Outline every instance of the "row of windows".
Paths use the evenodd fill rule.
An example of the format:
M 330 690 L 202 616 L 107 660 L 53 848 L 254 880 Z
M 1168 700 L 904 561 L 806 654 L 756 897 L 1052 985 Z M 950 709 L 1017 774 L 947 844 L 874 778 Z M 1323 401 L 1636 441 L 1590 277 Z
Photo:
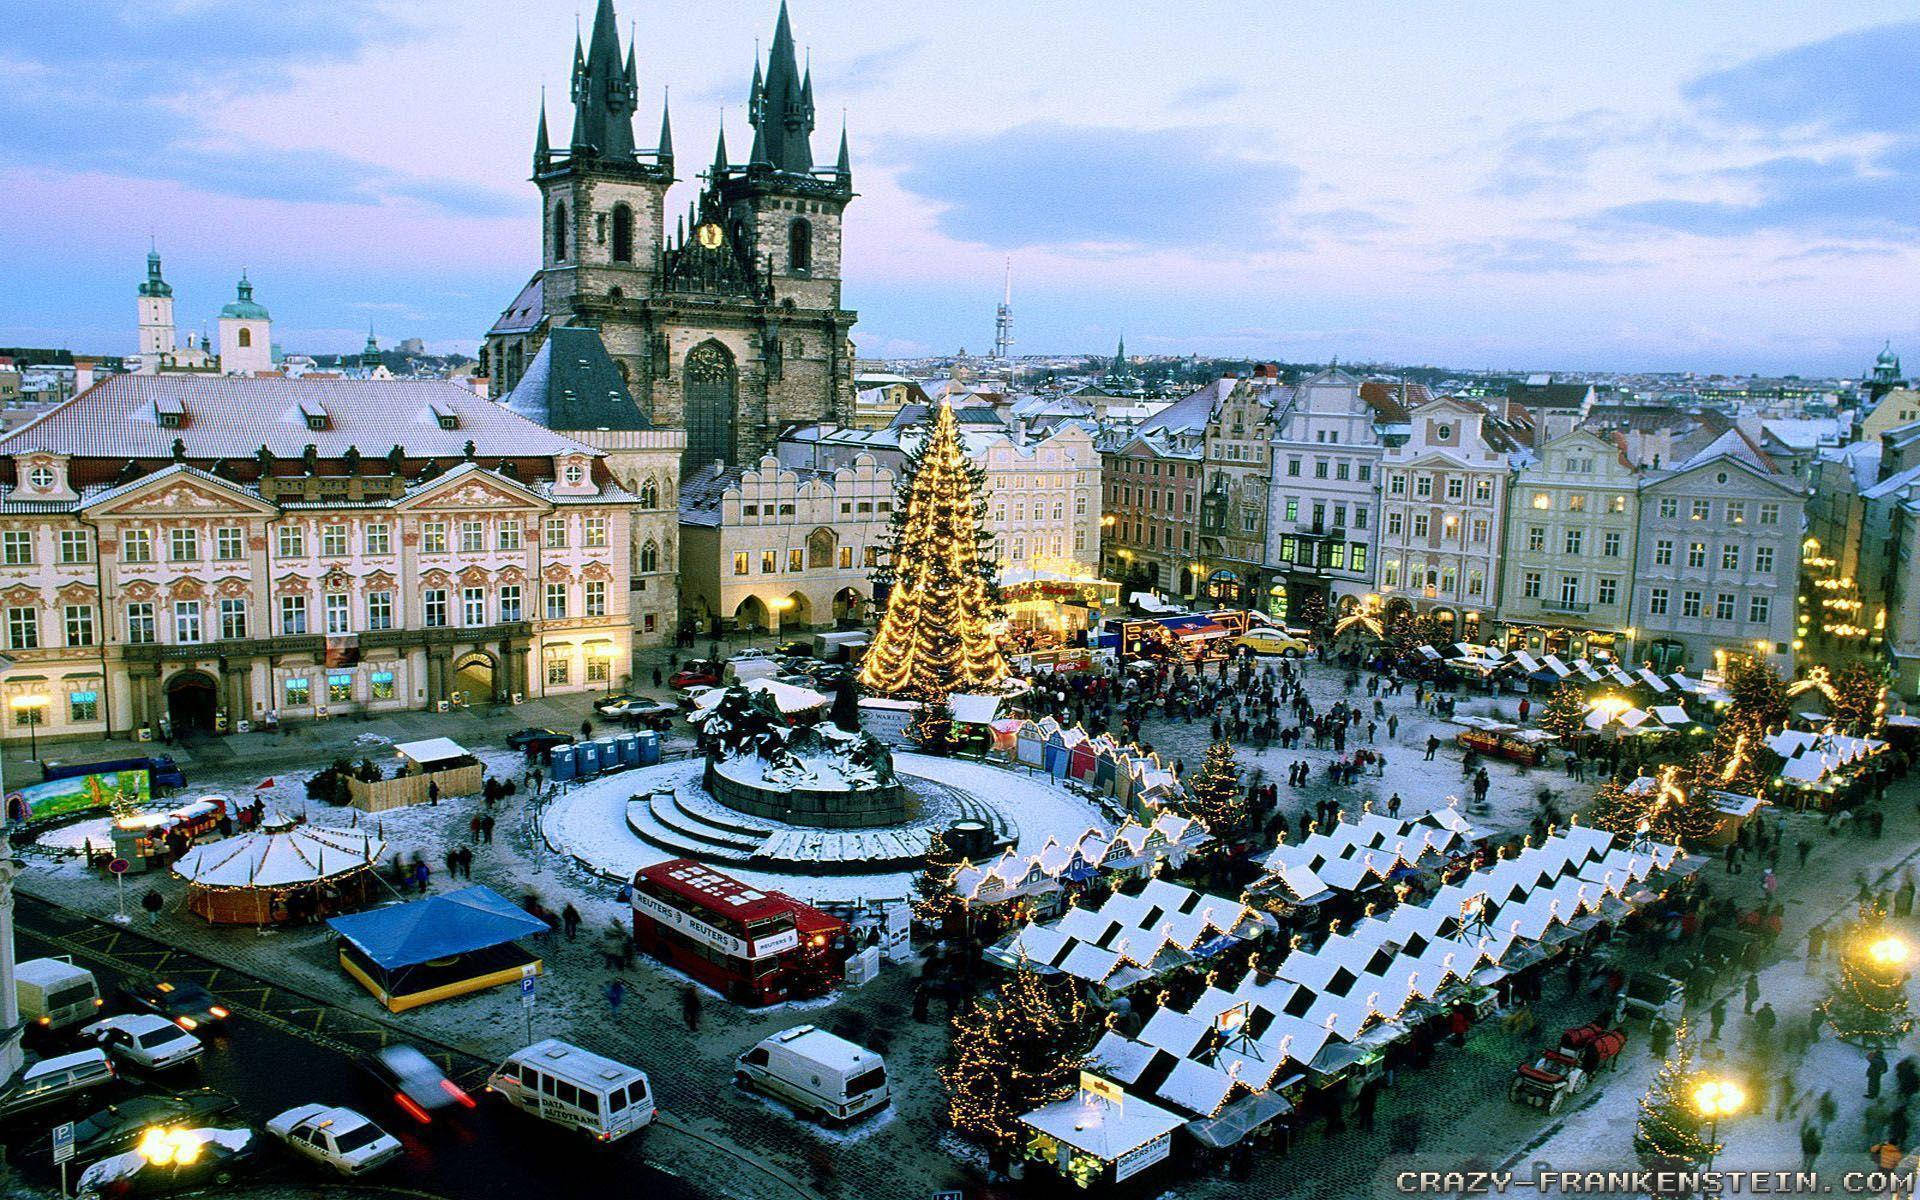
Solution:
M 1557 600 L 1564 605 L 1576 605 L 1582 603 L 1582 578 L 1572 575 L 1560 575 Z M 1617 604 L 1620 592 L 1620 580 L 1615 577 L 1602 577 L 1597 580 L 1593 596 L 1594 603 L 1605 606 Z M 1542 599 L 1544 586 L 1544 572 L 1529 570 L 1521 574 L 1521 594 L 1524 599 Z
M 1459 574 L 1453 565 L 1434 566 L 1415 561 L 1407 564 L 1406 575 L 1406 587 L 1430 589 L 1436 596 L 1453 597 Z M 1465 597 L 1482 597 L 1485 593 L 1485 574 L 1481 568 L 1470 568 L 1465 573 Z M 1401 561 L 1389 560 L 1382 564 L 1381 587 L 1390 590 L 1400 587 L 1402 578 Z
M 1716 507 L 1716 500 L 1695 497 L 1687 503 L 1687 519 L 1694 521 L 1713 521 Z M 1758 524 L 1762 526 L 1776 526 L 1780 524 L 1782 506 L 1777 502 L 1758 502 L 1753 505 Z M 1723 501 L 1725 522 L 1734 525 L 1745 524 L 1748 518 L 1749 502 L 1742 500 Z M 1681 503 L 1678 498 L 1669 496 L 1658 499 L 1658 513 L 1661 518 L 1670 520 L 1679 518 Z
M 1446 475 L 1443 486 L 1444 498 L 1451 501 L 1460 501 L 1466 499 L 1467 487 L 1465 477 L 1457 474 Z M 1413 497 L 1421 499 L 1434 497 L 1434 476 L 1423 473 L 1411 475 Z M 1480 503 L 1492 502 L 1493 494 L 1493 480 L 1483 476 L 1472 479 L 1473 501 Z M 1400 497 L 1407 495 L 1409 475 L 1393 471 L 1387 475 L 1387 492 L 1389 496 Z
M 1282 536 L 1279 542 L 1279 558 L 1281 562 L 1310 567 L 1316 566 L 1364 573 L 1368 566 L 1369 546 L 1364 543 L 1348 543 Z
M 305 676 L 295 676 L 281 681 L 285 708 L 307 707 L 313 703 L 314 680 Z M 329 671 L 323 678 L 327 702 L 331 704 L 343 704 L 353 701 L 353 672 Z M 391 670 L 377 670 L 369 673 L 369 698 L 374 701 L 391 700 L 396 696 L 394 674 Z
M 1739 543 L 1722 543 L 1719 548 L 1719 569 L 1739 572 L 1746 549 Z M 1761 545 L 1752 547 L 1751 568 L 1755 573 L 1772 574 L 1775 565 L 1776 551 L 1773 546 Z M 1693 569 L 1705 569 L 1711 559 L 1708 544 L 1702 541 L 1689 541 L 1685 554 L 1686 567 Z M 1677 547 L 1672 539 L 1655 539 L 1653 550 L 1653 564 L 1659 566 L 1673 566 Z
M 1036 499 L 1031 510 L 1034 520 L 1050 519 L 1056 521 L 1064 520 L 1064 507 L 1062 500 L 1056 499 L 1051 502 L 1050 516 L 1046 514 L 1045 501 Z M 1013 504 L 1013 520 L 1016 524 L 1027 520 L 1027 505 L 1023 502 Z M 998 524 L 1007 522 L 1007 504 L 999 503 L 993 508 L 993 521 Z M 1085 496 L 1076 497 L 1074 516 L 1081 517 L 1087 515 L 1087 501 Z M 1188 496 L 1188 511 L 1192 512 L 1192 496 Z M 1169 512 L 1172 503 L 1169 499 Z
M 67 718 L 68 723 L 88 723 L 100 720 L 99 693 L 94 688 L 70 690 L 66 696 Z M 16 727 L 20 728 L 45 723 L 45 704 L 34 707 L 21 707 L 12 710 Z
M 852 569 L 854 565 L 854 547 L 842 545 L 837 548 L 837 558 L 830 556 L 826 546 L 813 546 L 810 555 L 807 549 L 796 547 L 786 549 L 784 556 L 775 549 L 764 549 L 759 552 L 760 574 L 772 574 L 780 572 L 783 557 L 786 571 L 795 572 L 811 569 L 830 569 L 836 565 L 840 569 Z M 751 574 L 752 554 L 747 551 L 736 551 L 733 557 L 733 575 L 744 576 Z M 869 546 L 864 548 L 861 565 L 866 569 L 879 566 L 879 547 Z
M 1596 508 L 1603 505 L 1605 510 L 1614 513 L 1624 513 L 1628 506 L 1628 496 L 1621 493 L 1613 493 L 1597 499 Z M 1589 496 L 1586 492 L 1562 493 L 1567 511 L 1581 513 L 1589 511 Z M 1531 508 L 1542 511 L 1553 509 L 1553 494 L 1545 490 L 1532 493 L 1529 503 Z
M 40 623 L 41 611 L 38 607 L 20 606 L 6 609 L 7 645 L 11 650 L 32 650 L 42 647 Z M 70 648 L 89 647 L 96 645 L 96 611 L 93 605 L 67 605 L 61 609 L 61 628 L 64 638 L 63 645 Z
M 1750 595 L 1747 599 L 1745 620 L 1749 623 L 1758 624 L 1769 622 L 1771 615 L 1771 595 Z M 1684 618 L 1701 618 L 1705 611 L 1705 596 L 1701 591 L 1688 589 L 1681 592 L 1678 615 Z M 1736 619 L 1738 597 L 1733 593 L 1722 592 L 1713 596 L 1712 618 L 1719 621 L 1732 621 Z M 1655 616 L 1669 615 L 1671 606 L 1671 591 L 1665 587 L 1649 588 L 1647 603 L 1647 614 Z
M 1136 490 L 1128 485 L 1123 484 L 1109 487 L 1110 502 L 1120 506 L 1129 506 L 1143 503 L 1148 511 L 1156 512 L 1161 510 L 1163 496 L 1165 511 L 1171 513 L 1176 510 L 1176 492 L 1170 488 L 1165 489 L 1141 487 Z M 1185 491 L 1184 512 L 1190 516 L 1194 511 L 1195 504 L 1193 491 Z M 1086 502 L 1084 495 L 1076 500 L 1075 516 L 1085 515 Z M 1058 505 L 1054 519 L 1059 519 Z
M 1372 475 L 1372 463 L 1368 461 L 1354 462 L 1344 458 L 1331 460 L 1321 457 L 1315 457 L 1312 476 L 1317 479 L 1354 480 L 1362 482 L 1370 482 Z M 1287 463 L 1287 477 L 1301 477 L 1303 470 L 1303 458 L 1290 456 Z
M 33 531 L 23 530 L 0 531 L 0 561 L 7 565 L 32 565 L 35 561 L 35 536 Z M 93 561 L 92 544 L 89 530 L 60 530 L 57 542 L 57 562 L 64 564 L 83 564 Z
M 1111 461 L 1116 463 L 1120 473 L 1160 477 L 1162 463 L 1158 460 L 1148 460 L 1120 458 Z M 1167 478 L 1185 478 L 1191 480 L 1198 477 L 1198 468 L 1194 464 L 1165 463 Z
M 422 522 L 421 553 L 449 553 L 456 545 L 461 553 L 483 553 L 490 543 L 496 550 L 513 551 L 523 548 L 523 530 L 520 520 L 504 519 L 493 523 L 492 538 L 488 536 L 488 522 L 478 520 Z M 167 529 L 165 544 L 168 561 L 198 561 L 202 551 L 200 531 L 192 528 Z M 154 562 L 155 544 L 151 529 L 126 529 L 121 534 L 121 559 L 130 563 Z M 276 555 L 283 560 L 308 556 L 308 528 L 289 524 L 276 528 Z M 240 527 L 221 527 L 214 530 L 212 549 L 214 560 L 237 560 L 245 557 L 245 531 Z M 19 566 L 33 562 L 30 534 L 18 531 L 0 532 L 0 562 Z M 344 557 L 350 553 L 350 527 L 344 523 L 320 526 L 316 550 L 325 557 Z M 362 526 L 361 552 L 372 557 L 393 553 L 392 527 L 384 522 Z M 61 562 L 86 562 L 92 559 L 85 531 L 61 531 Z M 609 544 L 609 517 L 588 515 L 581 521 L 582 546 L 601 549 Z M 552 517 L 542 522 L 542 547 L 562 550 L 570 545 L 569 521 L 564 517 Z
M 1173 524 L 1143 523 L 1137 519 L 1130 523 L 1121 522 L 1116 525 L 1117 540 L 1151 549 L 1155 544 L 1154 528 L 1158 529 L 1162 549 L 1173 550 L 1176 530 Z M 1192 550 L 1192 529 L 1182 527 L 1179 532 L 1180 550 L 1187 551 Z M 1084 533 L 1075 533 L 1075 550 L 1084 550 Z
M 1331 504 L 1331 527 L 1337 529 L 1348 528 L 1349 506 L 1343 503 Z M 1325 525 L 1328 514 L 1327 502 L 1316 500 L 1311 505 L 1311 522 L 1316 528 Z M 1367 530 L 1369 520 L 1367 508 L 1356 505 L 1351 509 L 1352 529 Z M 1289 496 L 1284 503 L 1284 520 L 1292 522 L 1300 521 L 1300 500 Z
M 424 589 L 421 594 L 423 624 L 428 627 L 453 626 L 456 603 L 460 627 L 515 623 L 525 619 L 521 586 L 504 584 L 490 600 L 486 588 Z M 223 598 L 207 609 L 198 599 L 172 602 L 172 642 L 190 644 L 208 640 L 203 615 L 214 620 L 214 637 L 222 641 L 249 637 L 249 606 L 244 598 Z M 303 635 L 322 631 L 331 637 L 359 632 L 354 626 L 351 598 L 347 593 L 323 594 L 317 618 L 306 595 L 279 596 L 274 610 L 280 635 Z M 160 608 L 153 602 L 134 602 L 127 605 L 127 641 L 133 644 L 149 644 L 158 640 L 157 618 Z M 367 592 L 361 621 L 364 632 L 394 629 L 397 609 L 393 591 Z M 14 650 L 38 647 L 38 609 L 10 608 L 8 612 L 9 640 Z M 572 591 L 567 583 L 546 583 L 541 589 L 542 615 L 550 621 L 572 617 Z M 608 615 L 607 582 L 590 579 L 581 585 L 582 615 L 593 618 Z M 92 607 L 85 607 L 87 641 L 68 641 L 67 645 L 91 645 Z M 68 627 L 71 634 L 76 606 L 68 606 Z
M 1576 527 L 1563 530 L 1558 553 L 1566 555 L 1580 555 L 1585 554 L 1590 543 L 1586 536 L 1587 529 Z M 1602 557 L 1616 558 L 1621 557 L 1623 549 L 1623 532 L 1618 530 L 1603 530 L 1598 543 L 1599 552 Z M 1534 553 L 1544 553 L 1547 549 L 1547 528 L 1543 526 L 1528 526 L 1526 533 L 1526 551 Z
M 1390 537 L 1401 537 L 1404 530 L 1410 529 L 1412 539 L 1427 539 L 1432 533 L 1432 514 L 1424 511 L 1413 512 L 1409 517 L 1398 510 L 1389 510 L 1386 515 L 1386 534 Z M 1488 545 L 1490 540 L 1490 519 L 1482 515 L 1474 515 L 1466 523 L 1468 543 L 1475 545 Z M 1461 535 L 1461 522 L 1458 513 L 1442 514 L 1440 525 L 1442 541 L 1458 541 Z

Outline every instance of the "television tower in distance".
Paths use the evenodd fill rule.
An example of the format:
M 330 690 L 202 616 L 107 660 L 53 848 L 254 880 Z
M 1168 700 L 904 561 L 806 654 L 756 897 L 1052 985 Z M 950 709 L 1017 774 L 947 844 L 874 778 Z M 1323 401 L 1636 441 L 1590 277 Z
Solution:
M 993 356 L 996 360 L 1005 361 L 1011 359 L 1011 350 L 1014 343 L 1013 334 L 1013 316 L 1010 300 L 1011 278 L 1011 259 L 1009 255 L 1006 266 L 1006 279 L 1003 300 L 997 309 Z

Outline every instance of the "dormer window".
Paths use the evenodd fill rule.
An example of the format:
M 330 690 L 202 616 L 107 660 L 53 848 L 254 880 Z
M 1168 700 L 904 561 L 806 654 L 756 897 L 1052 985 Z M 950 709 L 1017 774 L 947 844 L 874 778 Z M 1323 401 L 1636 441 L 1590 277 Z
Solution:
M 446 405 L 436 402 L 429 407 L 439 427 L 443 430 L 457 430 L 460 426 L 459 418 L 456 412 Z
M 52 489 L 56 481 L 55 472 L 49 467 L 42 465 L 33 467 L 29 473 L 29 484 L 37 491 L 47 491 Z
M 183 402 L 175 397 L 160 397 L 155 400 L 154 405 L 156 422 L 161 428 L 182 429 L 186 423 L 186 414 Z
M 309 431 L 325 431 L 331 428 L 330 416 L 326 409 L 316 401 L 306 400 L 300 402 L 299 408 Z
M 566 483 L 571 486 L 577 486 L 584 482 L 586 473 L 583 465 L 577 462 L 569 462 L 563 470 L 563 477 Z

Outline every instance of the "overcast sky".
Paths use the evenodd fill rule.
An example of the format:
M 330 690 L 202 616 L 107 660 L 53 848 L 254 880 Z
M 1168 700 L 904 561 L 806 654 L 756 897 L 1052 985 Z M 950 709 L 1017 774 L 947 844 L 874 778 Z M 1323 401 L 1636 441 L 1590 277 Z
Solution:
M 1404 0 L 1185 0 L 1177 5 L 1087 0 L 795 0 L 794 33 L 811 53 L 820 123 L 814 153 L 829 160 L 846 110 L 858 197 L 848 215 L 845 295 L 864 354 L 906 355 L 988 347 L 1006 256 L 1013 256 L 1016 334 L 1021 352 L 1108 351 L 1123 331 L 1130 350 L 1530 368 L 1860 372 L 1886 338 L 1920 362 L 1920 28 L 1910 0 L 1446 4 Z M 208 326 L 245 266 L 288 349 L 357 349 L 367 330 L 469 351 L 538 262 L 536 192 L 526 180 L 541 85 L 558 143 L 572 126 L 565 95 L 577 6 L 569 0 L 13 0 L 0 65 L 0 342 L 129 353 L 149 233 L 159 240 L 183 328 Z M 619 22 L 637 31 L 641 141 L 650 143 L 669 87 L 682 177 L 705 166 L 722 113 L 736 155 L 750 144 L 744 104 L 756 43 L 770 40 L 776 0 L 625 0 Z

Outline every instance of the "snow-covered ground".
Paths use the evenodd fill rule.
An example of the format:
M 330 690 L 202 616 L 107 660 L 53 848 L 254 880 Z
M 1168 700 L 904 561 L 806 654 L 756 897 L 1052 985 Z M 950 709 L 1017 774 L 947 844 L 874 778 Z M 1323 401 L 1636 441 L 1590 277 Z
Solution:
M 626 808 L 632 797 L 658 790 L 699 791 L 702 762 L 695 759 L 631 771 L 577 787 L 547 805 L 542 824 L 549 843 L 599 872 L 625 880 L 641 867 L 669 859 L 673 855 L 640 839 L 627 825 Z M 984 764 L 901 752 L 895 756 L 896 773 L 947 785 L 1002 813 L 1020 830 L 1019 847 L 1023 853 L 1037 853 L 1050 836 L 1066 843 L 1092 828 L 1111 833 L 1113 827 L 1094 804 L 1057 786 L 1047 776 Z M 775 889 L 809 902 L 872 900 L 910 896 L 913 875 L 901 872 L 821 876 L 777 873 L 741 868 L 729 862 L 726 873 L 758 886 Z M 758 824 L 774 824 L 755 817 Z

